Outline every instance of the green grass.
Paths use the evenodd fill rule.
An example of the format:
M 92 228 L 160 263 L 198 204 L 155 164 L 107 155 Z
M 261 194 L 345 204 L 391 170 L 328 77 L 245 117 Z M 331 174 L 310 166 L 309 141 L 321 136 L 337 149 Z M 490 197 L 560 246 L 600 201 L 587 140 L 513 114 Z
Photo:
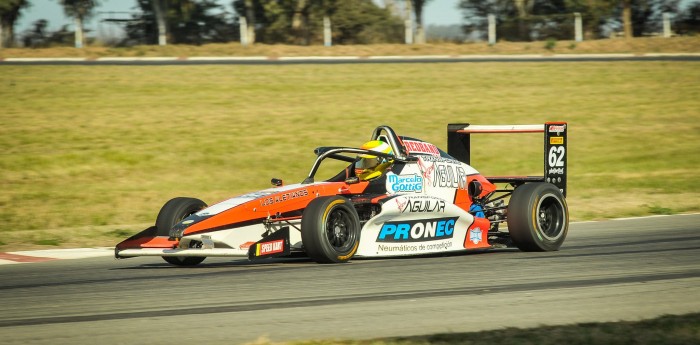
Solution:
M 700 62 L 578 62 L 574 63 L 489 63 L 247 66 L 0 66 L 0 191 L 0 216 L 3 220 L 6 248 L 30 245 L 25 231 L 65 232 L 65 228 L 76 229 L 63 245 L 113 245 L 114 237 L 105 232 L 152 224 L 162 203 L 175 196 L 195 196 L 211 204 L 237 194 L 268 187 L 271 177 L 283 178 L 286 183 L 301 182 L 314 158 L 313 149 L 318 146 L 341 145 L 359 146 L 377 125 L 388 124 L 401 134 L 418 137 L 445 146 L 445 129 L 448 122 L 469 122 L 479 124 L 528 124 L 560 119 L 569 122 L 569 204 L 573 220 L 698 211 L 700 207 L 700 139 Z M 475 137 L 474 166 L 486 175 L 517 174 L 542 174 L 541 138 L 536 135 L 493 135 Z
M 365 340 L 334 341 L 328 340 L 293 342 L 286 344 L 305 345 L 320 345 L 324 344 L 347 345 L 485 345 L 497 344 L 518 345 L 554 345 L 565 344 L 578 345 L 591 344 L 624 345 L 630 344 L 641 345 L 654 345 L 658 344 L 675 345 L 696 344 L 700 343 L 700 313 L 684 315 L 668 315 L 653 319 L 633 322 L 587 323 L 558 326 L 546 326 L 528 329 L 512 328 L 478 332 L 437 334 L 424 336 L 388 338 Z M 260 341 L 252 344 L 273 344 L 268 341 Z

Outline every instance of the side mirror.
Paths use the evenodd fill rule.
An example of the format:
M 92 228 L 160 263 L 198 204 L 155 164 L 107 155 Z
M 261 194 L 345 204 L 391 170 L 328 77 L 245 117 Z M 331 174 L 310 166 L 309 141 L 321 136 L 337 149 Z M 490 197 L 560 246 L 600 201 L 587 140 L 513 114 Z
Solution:
M 272 178 L 271 181 L 272 185 L 278 187 L 283 185 L 283 180 L 281 179 L 276 178 Z
M 471 199 L 473 200 L 478 199 L 483 190 L 481 183 L 475 180 L 472 180 L 468 185 L 468 193 Z

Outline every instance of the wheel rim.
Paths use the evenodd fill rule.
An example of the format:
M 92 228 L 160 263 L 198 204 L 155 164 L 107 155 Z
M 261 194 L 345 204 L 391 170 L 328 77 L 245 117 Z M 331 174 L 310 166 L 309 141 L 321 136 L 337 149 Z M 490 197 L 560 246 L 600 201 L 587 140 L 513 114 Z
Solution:
M 537 221 L 539 232 L 547 239 L 553 241 L 558 239 L 562 235 L 565 222 L 565 215 L 564 207 L 560 200 L 553 194 L 546 194 L 540 200 L 537 210 Z
M 353 246 L 355 234 L 352 230 L 353 222 L 348 212 L 344 210 L 336 208 L 330 212 L 326 222 L 326 236 L 329 243 L 337 252 L 345 252 L 351 250 Z

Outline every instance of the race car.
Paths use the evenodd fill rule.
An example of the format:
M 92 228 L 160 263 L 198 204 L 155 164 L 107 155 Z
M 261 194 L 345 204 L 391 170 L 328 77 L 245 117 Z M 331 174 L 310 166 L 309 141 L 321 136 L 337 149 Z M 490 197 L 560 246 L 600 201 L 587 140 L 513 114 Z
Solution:
M 354 258 L 390 257 L 435 254 L 515 246 L 524 251 L 553 251 L 559 249 L 567 235 L 569 216 L 566 200 L 567 146 L 567 122 L 550 122 L 536 125 L 496 125 L 448 124 L 447 129 L 447 152 L 426 141 L 396 134 L 390 126 L 378 126 L 369 138 L 374 147 L 319 147 L 315 149 L 316 158 L 308 175 L 300 183 L 285 185 L 280 179 L 272 179 L 272 188 L 237 196 L 209 206 L 197 198 L 179 197 L 169 201 L 161 208 L 154 225 L 116 245 L 115 257 L 161 256 L 167 263 L 183 266 L 197 265 L 207 257 L 246 257 L 251 260 L 277 257 L 306 255 L 318 263 L 342 263 Z M 470 136 L 476 133 L 544 133 L 544 175 L 540 176 L 485 177 L 470 165 L 471 151 Z M 316 175 L 322 165 L 330 161 L 340 162 L 345 167 L 334 176 L 317 181 Z M 359 169 L 369 160 L 384 168 L 369 175 Z M 498 225 L 507 224 L 507 230 Z

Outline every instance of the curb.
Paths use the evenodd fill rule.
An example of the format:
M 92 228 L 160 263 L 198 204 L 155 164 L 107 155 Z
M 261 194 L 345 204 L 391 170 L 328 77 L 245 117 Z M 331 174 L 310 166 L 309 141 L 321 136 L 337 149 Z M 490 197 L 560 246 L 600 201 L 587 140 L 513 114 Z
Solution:
M 100 248 L 84 248 L 64 249 L 42 250 L 20 251 L 0 253 L 0 265 L 43 262 L 70 259 L 78 259 L 99 257 L 114 256 L 114 248 L 108 247 L 102 247 Z

